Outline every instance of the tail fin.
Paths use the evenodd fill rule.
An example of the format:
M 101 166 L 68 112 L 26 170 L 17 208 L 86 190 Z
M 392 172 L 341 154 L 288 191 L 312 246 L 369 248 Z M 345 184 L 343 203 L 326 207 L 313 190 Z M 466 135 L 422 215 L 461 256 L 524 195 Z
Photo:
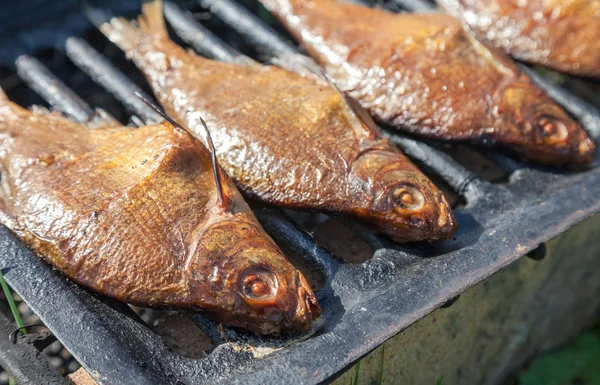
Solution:
M 142 14 L 137 18 L 141 29 L 147 33 L 151 34 L 158 37 L 167 37 L 168 35 L 163 14 L 163 0 L 152 0 L 142 5 Z
M 89 19 L 94 23 L 103 34 L 110 40 L 126 52 L 131 52 L 138 46 L 141 40 L 148 36 L 152 36 L 153 39 L 162 38 L 168 38 L 168 34 L 163 15 L 163 4 L 162 0 L 152 0 L 142 5 L 142 13 L 138 18 L 138 23 L 131 22 L 123 18 L 116 17 L 104 10 L 92 7 L 88 3 L 84 7 L 84 11 Z
M 4 107 L 8 106 L 10 111 L 15 112 L 20 111 L 18 112 L 27 111 L 27 109 L 11 101 L 7 94 L 4 91 L 0 86 L 0 107 Z

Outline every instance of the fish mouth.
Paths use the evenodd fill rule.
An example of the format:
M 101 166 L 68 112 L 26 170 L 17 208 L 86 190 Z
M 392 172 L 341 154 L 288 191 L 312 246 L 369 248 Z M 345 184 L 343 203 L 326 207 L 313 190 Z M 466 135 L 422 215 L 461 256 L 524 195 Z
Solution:
M 457 223 L 450 209 L 445 207 L 439 207 L 439 213 L 436 215 L 427 215 L 426 213 L 413 215 L 407 219 L 407 223 L 397 226 L 392 223 L 389 227 L 381 230 L 392 240 L 397 243 L 422 242 L 422 241 L 431 242 L 435 242 L 450 239 L 458 227 Z
M 321 310 L 316 298 L 310 287 L 299 271 L 296 271 L 296 281 L 298 288 L 297 292 L 298 302 L 294 317 L 293 323 L 297 325 L 300 329 L 309 330 L 312 326 L 312 321 L 320 316 Z
M 562 167 L 573 169 L 580 169 L 584 168 L 594 161 L 596 157 L 596 147 L 594 143 L 590 138 L 583 141 L 578 142 L 566 147 L 535 148 L 533 149 L 529 148 L 517 149 L 515 151 L 521 158 L 540 164 L 544 165 Z
M 315 319 L 319 317 L 321 313 L 321 309 L 314 294 L 313 294 L 301 286 L 298 291 L 299 301 L 302 305 L 302 310 L 298 313 L 303 315 L 311 322 Z
M 285 310 L 276 306 L 267 307 L 257 312 L 249 314 L 238 312 L 230 314 L 226 313 L 217 314 L 219 313 L 206 314 L 207 317 L 215 319 L 229 326 L 236 327 L 252 331 L 265 336 L 269 336 L 292 335 L 307 332 L 311 330 L 313 320 L 320 316 L 321 310 L 314 295 L 303 287 L 297 289 L 290 292 L 295 298 L 297 296 L 296 306 L 291 309 Z
M 596 154 L 596 146 L 594 142 L 580 125 L 560 110 L 547 108 L 539 111 L 534 116 L 526 118 L 523 124 L 524 130 L 529 133 L 531 139 L 523 143 L 516 143 L 511 146 L 514 152 L 520 157 L 539 164 L 572 168 L 582 168 L 594 161 Z

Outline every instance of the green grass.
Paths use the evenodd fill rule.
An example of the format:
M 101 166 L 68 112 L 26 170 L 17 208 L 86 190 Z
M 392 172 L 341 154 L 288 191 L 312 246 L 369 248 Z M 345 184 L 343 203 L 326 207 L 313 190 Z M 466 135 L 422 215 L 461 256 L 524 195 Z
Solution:
M 19 312 L 13 298 L 12 293 L 5 280 L 3 276 L 2 272 L 0 272 L 0 284 L 2 287 L 5 296 L 7 300 L 16 324 L 20 328 L 22 328 L 24 324 L 23 323 Z M 21 333 L 25 334 L 25 330 L 21 329 Z
M 258 9 L 257 15 L 259 19 L 261 19 L 265 24 L 270 25 L 273 23 L 273 18 L 272 14 L 261 5 L 260 5 Z
M 505 384 L 518 385 L 600 385 L 600 322 L 595 328 L 582 331 L 574 341 L 555 351 L 544 354 L 535 360 L 527 367 L 522 369 L 508 380 Z M 382 345 L 377 384 L 382 385 L 383 379 L 385 356 L 385 345 Z M 353 375 L 349 377 L 350 385 L 359 385 L 360 361 L 354 367 Z M 436 385 L 443 385 L 444 375 L 442 375 L 436 380 Z
M 360 361 L 356 364 L 355 369 L 354 380 L 353 385 L 358 385 L 358 377 L 360 369 Z
M 378 385 L 381 385 L 383 382 L 383 372 L 384 366 L 385 348 L 385 344 L 383 344 L 382 347 L 382 352 L 380 361 L 379 374 L 378 381 Z
M 378 385 L 382 385 L 383 381 L 384 360 L 385 358 L 385 344 L 383 344 L 382 347 L 381 357 L 380 359 L 379 366 Z M 359 378 L 360 366 L 360 361 L 355 365 L 354 370 L 354 375 L 350 377 L 350 385 L 357 385 L 359 384 L 358 380 Z
M 22 328 L 24 324 L 23 323 L 20 314 L 16 305 L 13 298 L 12 293 L 8 285 L 5 280 L 1 271 L 0 272 L 0 284 L 2 287 L 3 291 L 8 303 L 15 321 L 16 325 L 20 328 Z M 11 377 L 9 377 L 9 385 L 15 385 L 15 380 Z M 21 329 L 21 333 L 25 334 L 25 329 Z
M 545 354 L 536 359 L 526 370 L 519 372 L 518 377 L 518 385 L 570 385 L 574 384 L 589 385 L 600 385 L 600 324 L 593 329 L 584 331 L 571 343 L 556 351 Z

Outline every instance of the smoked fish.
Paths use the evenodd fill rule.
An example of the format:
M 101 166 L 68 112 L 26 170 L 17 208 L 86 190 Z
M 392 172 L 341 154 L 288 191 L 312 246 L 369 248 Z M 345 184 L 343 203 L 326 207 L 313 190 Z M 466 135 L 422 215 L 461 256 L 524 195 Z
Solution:
M 434 139 L 453 141 L 466 141 L 482 145 L 495 145 L 508 149 L 520 157 L 543 164 L 578 167 L 590 163 L 595 157 L 595 144 L 575 121 L 540 89 L 511 61 L 495 50 L 478 41 L 453 17 L 438 13 L 416 14 L 395 14 L 387 11 L 334 0 L 259 0 L 272 11 L 343 90 L 359 102 L 377 121 L 396 129 Z
M 496 47 L 522 61 L 543 65 L 559 71 L 579 76 L 600 77 L 600 0 L 529 0 L 525 1 L 513 0 L 438 0 L 439 4 L 451 14 L 467 24 L 482 39 L 489 41 Z
M 140 306 L 197 310 L 225 324 L 248 329 L 263 334 L 306 331 L 321 311 L 315 297 L 302 274 L 289 263 L 276 245 L 264 231 L 232 182 L 211 158 L 208 149 L 184 130 L 167 123 L 138 128 L 120 127 L 104 127 L 91 130 L 54 113 L 34 113 L 13 103 L 0 90 L 0 222 L 42 258 L 77 283 L 115 299 Z
M 319 211 L 346 215 L 363 221 L 398 242 L 417 241 L 431 241 L 449 238 L 457 227 L 451 210 L 441 191 L 390 142 L 375 129 L 357 116 L 342 94 L 326 81 L 321 81 L 315 76 L 304 76 L 275 66 L 231 64 L 207 59 L 186 51 L 169 39 L 163 18 L 161 1 L 143 4 L 143 13 L 136 24 L 120 18 L 113 18 L 100 26 L 101 31 L 124 51 L 144 73 L 158 100 L 170 115 L 176 117 L 196 135 L 203 136 L 197 116 L 205 117 L 213 136 L 220 163 L 246 196 L 268 203 L 295 209 Z

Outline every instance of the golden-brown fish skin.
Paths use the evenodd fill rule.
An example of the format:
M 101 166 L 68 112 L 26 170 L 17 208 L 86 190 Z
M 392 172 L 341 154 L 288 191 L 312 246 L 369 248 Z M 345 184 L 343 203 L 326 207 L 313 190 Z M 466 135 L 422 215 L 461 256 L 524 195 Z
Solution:
M 437 0 L 451 14 L 470 26 L 481 38 L 489 41 L 495 46 L 510 54 L 517 59 L 546 66 L 560 71 L 579 76 L 600 77 L 600 0 L 530 0 L 526 1 L 512 0 Z
M 449 238 L 456 229 L 456 223 L 450 208 L 443 195 L 395 146 L 359 119 L 345 102 L 341 94 L 327 83 L 279 68 L 259 65 L 243 66 L 212 61 L 186 52 L 169 39 L 162 23 L 162 17 L 153 4 L 144 5 L 145 14 L 139 21 L 145 32 L 131 27 L 126 20 L 115 19 L 101 27 L 105 34 L 125 51 L 147 77 L 159 101 L 172 116 L 177 116 L 181 122 L 203 138 L 197 116 L 202 115 L 209 125 L 221 164 L 245 194 L 268 203 L 296 209 L 324 211 L 351 216 L 363 221 L 397 241 L 430 241 Z M 404 203 L 386 198 L 393 187 L 404 183 L 413 186 L 410 191 L 424 203 L 406 208 Z
M 41 257 L 75 281 L 93 290 L 125 302 L 150 307 L 201 309 L 208 315 L 229 325 L 242 327 L 264 334 L 310 330 L 314 318 L 319 316 L 320 310 L 310 286 L 266 234 L 231 181 L 226 177 L 222 183 L 227 206 L 220 207 L 209 153 L 201 143 L 182 130 L 165 123 L 141 128 L 113 127 L 89 130 L 54 113 L 39 115 L 17 106 L 0 94 L 0 171 L 2 178 L 0 194 L 0 220 Z
M 464 141 L 482 144 L 495 144 L 509 149 L 530 160 L 544 164 L 578 166 L 589 163 L 595 156 L 595 146 L 583 129 L 526 77 L 510 60 L 476 40 L 456 19 L 444 14 L 397 14 L 333 0 L 261 0 L 305 47 L 342 89 L 346 90 L 380 122 L 398 129 L 434 139 Z M 532 129 L 542 120 L 545 129 Z M 542 119 L 544 111 L 549 111 L 550 119 Z M 565 132 L 566 127 L 567 135 L 554 135 L 555 131 Z M 513 90 L 519 90 L 517 99 Z

